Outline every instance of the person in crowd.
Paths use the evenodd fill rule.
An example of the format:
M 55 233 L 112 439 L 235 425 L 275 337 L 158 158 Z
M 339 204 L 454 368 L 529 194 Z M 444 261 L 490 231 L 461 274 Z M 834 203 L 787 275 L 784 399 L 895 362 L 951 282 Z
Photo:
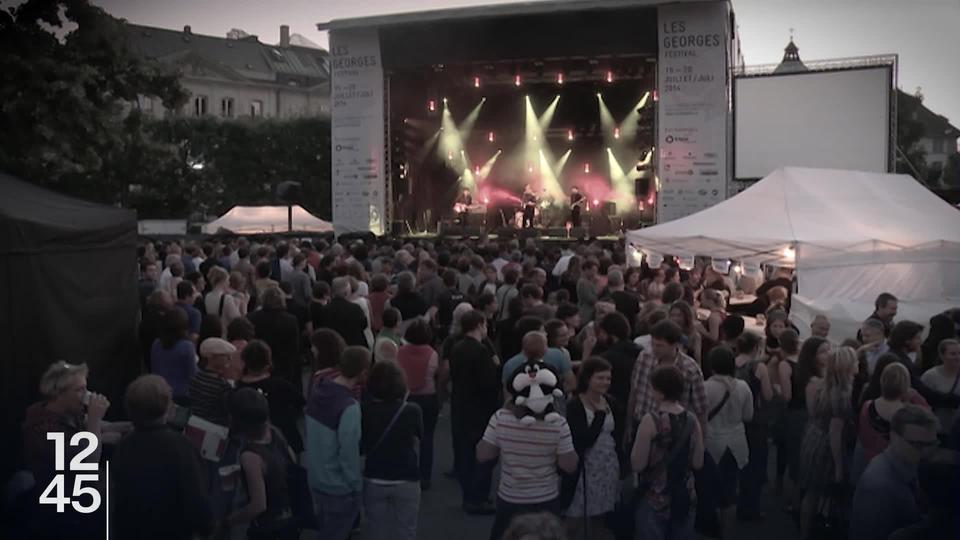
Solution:
M 370 303 L 366 297 L 367 289 L 366 283 L 350 275 L 351 276 L 347 276 L 351 289 L 351 295 L 348 297 L 349 301 L 359 306 L 363 313 L 366 323 L 363 330 L 363 335 L 368 348 L 372 348 L 375 340 L 371 325 Z M 359 267 L 359 264 L 354 261 L 353 268 Z
M 621 466 L 627 465 L 619 444 L 624 426 L 623 410 L 609 393 L 612 377 L 612 367 L 606 360 L 595 357 L 584 361 L 578 374 L 576 394 L 571 400 L 567 408 L 567 418 L 579 464 L 577 472 L 573 475 L 564 475 L 561 495 L 571 538 L 612 539 L 612 534 L 605 528 L 605 516 L 613 511 L 619 499 L 619 485 Z M 606 317 L 616 316 L 621 314 L 611 314 Z
M 702 335 L 698 328 L 700 325 L 696 318 L 692 307 L 683 300 L 675 300 L 669 307 L 669 319 L 682 329 L 684 338 L 682 347 L 682 351 L 688 356 L 694 359 L 699 365 L 703 365 L 701 356 L 702 346 Z M 709 371 L 708 369 L 702 369 L 705 373 Z
M 279 287 L 279 282 L 271 278 L 272 272 L 272 267 L 270 262 L 266 260 L 262 260 L 256 264 L 256 278 L 254 285 L 256 292 L 258 298 L 262 296 L 265 291 L 271 288 L 275 288 Z
M 884 337 L 889 337 L 894 325 L 894 320 L 898 311 L 898 299 L 890 293 L 884 292 L 879 295 L 875 301 L 875 310 L 867 319 L 873 318 L 882 322 L 884 327 Z M 858 335 L 858 340 L 862 341 L 862 336 Z
M 83 463 L 94 464 L 99 462 L 103 444 L 108 440 L 116 440 L 120 431 L 103 419 L 111 403 L 105 396 L 87 391 L 88 367 L 84 364 L 77 365 L 58 360 L 47 368 L 40 379 L 39 390 L 42 400 L 27 408 L 22 426 L 23 454 L 27 468 L 33 475 L 34 483 L 31 501 L 38 501 L 43 491 L 59 475 L 64 475 L 64 486 L 74 487 L 77 470 L 71 467 L 64 471 L 61 463 L 72 464 L 86 445 L 65 444 L 62 457 L 57 455 L 54 444 L 47 438 L 49 434 L 60 433 L 66 443 L 82 432 L 89 432 L 97 440 L 90 442 L 94 450 L 83 459 Z M 56 539 L 88 535 L 92 538 L 102 536 L 102 514 L 81 514 L 77 512 L 55 512 L 56 507 L 51 505 L 33 505 L 29 528 L 31 538 Z
M 419 290 L 427 306 L 437 306 L 441 293 L 446 289 L 442 279 L 438 274 L 438 264 L 433 259 L 427 258 L 421 261 L 417 268 L 417 276 L 419 285 Z
M 433 336 L 429 325 L 426 321 L 418 320 L 408 327 L 405 334 L 405 343 L 399 347 L 396 361 L 404 373 L 409 392 L 409 401 L 418 405 L 422 412 L 423 433 L 420 439 L 419 451 L 421 482 L 421 489 L 429 490 L 432 484 L 434 434 L 439 413 L 440 405 L 437 393 L 438 370 L 440 366 L 438 354 L 432 346 Z
M 296 318 L 301 336 L 304 338 L 312 333 L 313 327 L 308 305 L 300 302 L 293 294 L 293 287 L 290 282 L 285 282 L 280 284 L 280 289 L 283 293 L 284 299 L 285 310 Z M 302 343 L 305 340 L 301 339 Z
M 249 246 L 240 246 L 237 251 L 238 261 L 230 268 L 234 272 L 239 272 L 244 278 L 247 288 L 242 291 L 254 297 L 259 296 L 255 289 L 255 283 L 257 278 L 256 269 L 250 258 L 251 253 Z
M 300 349 L 300 326 L 296 317 L 285 310 L 285 296 L 279 288 L 270 288 L 262 296 L 262 308 L 247 317 L 255 327 L 257 338 L 263 340 L 271 349 L 273 366 L 272 373 L 276 376 L 284 378 L 296 386 L 300 384 L 301 376 Z
M 702 330 L 704 336 L 708 341 L 706 348 L 712 348 L 712 346 L 720 342 L 720 327 L 726 315 L 726 306 L 724 298 L 717 290 L 708 288 L 703 290 L 701 294 L 701 308 L 708 310 L 709 313 L 705 321 L 703 321 Z
M 929 331 L 926 338 L 922 343 L 919 357 L 919 364 L 923 374 L 940 363 L 940 355 L 938 351 L 939 346 L 942 341 L 948 339 L 958 339 L 958 333 L 953 321 L 948 315 L 942 313 L 934 316 L 930 319 L 930 324 Z
M 244 364 L 242 356 L 242 352 L 246 345 L 256 337 L 255 329 L 251 321 L 245 317 L 241 317 L 233 320 L 227 329 L 225 339 L 236 347 L 237 351 L 233 357 L 228 379 L 235 381 L 240 379 L 244 372 Z
M 166 539 L 190 540 L 197 536 L 209 536 L 214 530 L 213 513 L 209 496 L 202 480 L 204 472 L 198 455 L 187 438 L 166 426 L 168 415 L 172 405 L 172 390 L 164 379 L 156 375 L 142 375 L 129 384 L 125 392 L 124 408 L 134 427 L 133 432 L 118 443 L 111 458 L 112 485 L 111 489 L 115 506 L 111 510 L 111 529 L 117 538 Z
M 807 390 L 817 383 L 823 372 L 821 368 L 828 359 L 830 347 L 828 342 L 819 338 L 810 338 L 804 342 L 801 350 L 799 337 L 792 328 L 781 331 L 778 340 L 778 352 L 775 360 L 770 363 L 770 371 L 774 378 L 775 389 L 779 398 L 786 406 L 774 437 L 777 447 L 777 462 L 776 493 L 783 493 L 783 478 L 788 474 L 794 485 L 798 482 L 798 465 L 799 451 L 808 417 Z M 788 508 L 792 508 L 792 504 L 788 503 Z
M 383 326 L 383 315 L 386 308 L 386 303 L 390 298 L 390 294 L 388 290 L 390 284 L 389 280 L 385 274 L 379 273 L 373 275 L 371 279 L 370 286 L 371 291 L 367 298 L 370 306 L 370 326 L 373 333 L 378 336 Z
M 817 314 L 810 324 L 810 329 L 812 337 L 817 337 L 827 339 L 830 331 L 831 325 L 829 320 L 824 314 Z
M 533 316 L 545 321 L 554 318 L 556 311 L 556 307 L 543 302 L 543 290 L 540 286 L 533 284 L 527 284 L 522 287 L 520 293 L 520 297 L 523 303 L 523 312 L 525 316 Z
M 511 315 L 508 309 L 514 298 L 519 298 L 519 290 L 518 286 L 519 270 L 513 266 L 505 266 L 502 272 L 503 276 L 503 282 L 497 290 L 495 295 L 497 304 L 500 308 L 497 318 L 498 322 L 504 320 L 510 317 Z M 520 311 L 522 312 L 522 302 Z
M 890 441 L 888 447 L 868 465 L 857 485 L 853 498 L 849 534 L 850 540 L 871 540 L 890 537 L 896 530 L 918 523 L 921 518 L 920 506 L 917 499 L 915 485 L 919 463 L 938 446 L 937 432 L 939 428 L 939 421 L 930 411 L 911 405 L 905 405 L 894 413 L 890 423 Z M 956 492 L 956 484 L 954 480 L 952 491 Z
M 150 365 L 151 373 L 161 376 L 171 388 L 173 400 L 179 404 L 188 404 L 188 387 L 191 379 L 197 371 L 198 362 L 195 345 L 189 340 L 187 315 L 182 309 L 175 309 L 166 313 L 162 320 L 161 331 L 160 335 L 151 348 Z M 188 284 L 192 289 L 192 284 Z
M 496 267 L 491 264 L 486 264 L 483 268 L 482 280 L 477 283 L 476 289 L 478 296 L 487 293 L 493 295 L 496 299 L 496 294 L 500 284 Z
M 145 311 L 142 312 L 138 330 L 141 353 L 147 364 L 146 369 L 150 369 L 149 361 L 153 344 L 159 336 L 162 322 L 166 313 L 174 308 L 174 299 L 170 294 L 161 289 L 157 289 L 147 298 Z
M 548 350 L 553 349 L 559 350 L 563 354 L 565 359 L 573 365 L 570 353 L 568 347 L 572 335 L 569 329 L 565 323 L 558 319 L 551 319 L 546 322 L 544 327 L 547 337 Z
M 597 282 L 598 263 L 594 260 L 588 258 L 581 266 L 581 275 L 576 286 L 576 294 L 581 320 L 589 321 L 594 319 L 594 309 L 596 302 L 599 300 Z
M 736 354 L 725 346 L 712 349 L 708 358 L 713 374 L 704 384 L 708 409 L 707 421 L 709 425 L 704 438 L 705 447 L 711 458 L 711 464 L 715 464 L 716 471 L 706 483 L 708 493 L 699 494 L 704 498 L 708 498 L 708 509 L 720 508 L 721 527 L 728 528 L 731 522 L 730 510 L 737 502 L 737 484 L 740 473 L 747 465 L 750 457 L 745 425 L 754 419 L 754 396 L 748 383 L 737 378 Z
M 800 524 L 802 536 L 807 539 L 814 513 L 821 499 L 846 482 L 848 471 L 850 446 L 854 416 L 851 403 L 852 384 L 858 368 L 855 350 L 844 346 L 831 353 L 823 381 L 817 390 L 810 407 L 811 415 L 800 449 L 799 468 L 799 485 L 803 493 Z
M 579 255 L 574 255 L 568 259 L 566 268 L 562 271 L 559 279 L 561 288 L 567 290 L 570 295 L 570 301 L 576 305 L 578 304 L 577 287 L 582 274 L 582 267 L 583 258 Z
M 889 351 L 889 346 L 887 342 L 884 338 L 884 327 L 883 322 L 878 319 L 870 318 L 864 322 L 859 331 L 861 341 L 862 345 L 858 349 L 858 360 L 862 365 L 865 364 L 869 375 L 873 375 L 879 357 Z
M 324 328 L 315 331 L 311 338 L 311 367 L 312 375 L 310 379 L 311 386 L 323 378 L 336 378 L 339 374 L 339 363 L 341 355 L 347 346 L 343 339 L 336 331 Z M 361 395 L 357 391 L 357 399 Z
M 229 273 L 218 266 L 211 268 L 207 276 L 212 289 L 204 298 L 205 313 L 217 315 L 220 319 L 224 329 L 234 319 L 243 316 L 247 305 L 240 306 L 230 291 L 229 284 Z
M 607 283 L 610 299 L 614 302 L 617 311 L 625 316 L 630 325 L 630 336 L 633 336 L 637 325 L 637 321 L 641 308 L 638 296 L 627 291 L 625 286 L 623 274 L 620 270 L 609 271 L 607 278 Z
M 776 308 L 767 312 L 764 331 L 765 335 L 765 352 L 768 356 L 779 353 L 780 348 L 779 335 L 788 328 L 787 317 L 787 313 L 780 309 Z
M 361 507 L 362 478 L 360 465 L 361 417 L 360 405 L 354 396 L 354 387 L 365 381 L 371 360 L 369 351 L 363 347 L 349 346 L 342 353 L 339 364 L 340 373 L 334 378 L 321 378 L 314 384 L 307 402 L 306 417 L 306 460 L 309 482 L 316 504 L 319 538 L 334 540 L 347 540 Z
M 312 281 L 307 271 L 307 261 L 306 257 L 303 253 L 299 253 L 292 258 L 293 272 L 290 273 L 289 278 L 286 282 L 291 284 L 292 290 L 293 298 L 301 304 L 305 306 L 309 305 L 312 298 Z
M 740 337 L 744 334 L 745 326 L 745 321 L 740 315 L 732 314 L 724 318 L 720 326 L 720 332 L 721 344 L 729 348 L 735 352 L 738 352 L 737 346 Z
M 145 262 L 141 264 L 141 274 L 138 283 L 138 292 L 141 309 L 146 310 L 147 298 L 159 287 L 160 271 L 157 262 Z
M 463 493 L 463 510 L 469 514 L 493 514 L 493 507 L 488 498 L 492 480 L 492 464 L 480 463 L 475 459 L 475 449 L 482 437 L 488 421 L 500 406 L 499 393 L 501 386 L 498 376 L 499 361 L 487 337 L 487 319 L 480 311 L 472 310 L 462 315 L 460 322 L 462 337 L 453 347 L 450 355 L 451 405 L 451 425 L 454 447 L 454 461 L 455 471 Z
M 939 360 L 938 365 L 927 370 L 921 377 L 921 381 L 928 387 L 938 392 L 948 395 L 960 396 L 960 342 L 956 339 L 945 339 L 940 341 L 936 352 Z M 944 432 L 952 426 L 958 417 L 956 408 L 940 406 L 934 410 L 940 421 Z
M 600 355 L 611 365 L 612 381 L 609 393 L 623 408 L 628 401 L 630 394 L 630 384 L 634 368 L 641 349 L 629 339 L 630 326 L 623 313 L 615 312 L 604 316 L 596 327 L 596 341 L 603 351 Z
M 688 410 L 683 404 L 687 399 L 688 377 L 676 365 L 662 364 L 652 369 L 647 377 L 649 386 L 650 401 L 656 405 L 645 409 L 640 419 L 630 455 L 632 470 L 639 475 L 635 516 L 636 538 L 667 539 L 695 539 L 694 516 L 697 503 L 693 472 L 703 467 L 705 453 L 704 440 L 698 413 Z M 667 326 L 658 322 L 659 328 L 655 326 L 656 334 L 663 334 Z M 667 320 L 673 335 L 679 336 L 679 329 Z M 659 342 L 662 338 L 654 337 Z
M 543 321 L 534 317 L 525 317 L 523 314 L 523 308 L 522 299 L 517 295 L 510 300 L 510 304 L 506 310 L 507 318 L 498 320 L 495 333 L 497 341 L 497 349 L 503 358 L 509 358 L 516 354 L 519 350 L 519 343 L 524 335 L 520 333 L 523 330 L 527 330 L 534 324 L 530 321 Z M 520 324 L 522 319 L 525 324 Z
M 220 317 L 214 314 L 204 314 L 201 320 L 200 330 L 197 341 L 197 347 L 199 352 L 199 344 L 211 337 L 225 338 L 225 327 L 221 321 Z
M 177 285 L 183 281 L 185 272 L 182 262 L 178 259 L 172 262 L 168 268 L 170 272 L 170 277 L 166 282 L 166 287 L 163 289 L 173 297 L 176 298 Z
M 540 512 L 529 514 L 523 514 L 515 517 L 503 535 L 502 540 L 567 540 L 568 536 L 565 528 L 557 516 L 548 512 Z
M 171 281 L 174 277 L 172 273 L 173 265 L 181 262 L 181 256 L 179 252 L 179 247 L 170 246 L 166 255 L 163 259 L 163 267 L 158 284 L 158 288 L 167 292 L 172 295 L 175 288 L 171 287 Z
M 191 410 L 193 415 L 223 427 L 228 425 L 227 397 L 234 387 L 227 378 L 236 349 L 231 343 L 220 338 L 212 337 L 200 342 L 201 369 L 194 374 L 188 385 L 188 396 Z
M 405 331 L 406 327 L 415 319 L 426 316 L 430 307 L 427 303 L 424 297 L 416 288 L 416 278 L 412 272 L 402 272 L 397 275 L 397 293 L 387 302 L 388 306 L 398 309 L 402 315 L 401 332 Z
M 397 349 L 402 343 L 402 339 L 399 333 L 401 318 L 399 310 L 392 308 L 386 308 L 381 315 L 381 328 L 375 340 L 374 349 L 374 362 L 379 361 L 380 359 L 377 352 L 385 342 L 391 342 Z
M 640 288 L 642 275 L 640 268 L 634 267 L 630 267 L 624 272 L 625 291 L 633 295 L 639 299 L 643 299 L 644 296 Z
M 188 281 L 182 281 L 178 284 L 176 293 L 177 301 L 175 305 L 178 309 L 183 311 L 187 315 L 188 338 L 191 342 L 195 344 L 199 335 L 200 326 L 202 318 L 202 314 L 195 306 L 197 299 L 200 295 L 196 290 L 192 282 Z
M 238 388 L 252 388 L 263 394 L 269 405 L 270 422 L 281 432 L 296 455 L 304 451 L 303 439 L 296 426 L 303 414 L 305 403 L 300 387 L 283 378 L 273 376 L 272 352 L 268 344 L 260 340 L 253 340 L 248 343 L 241 353 L 245 369 L 244 373 L 237 383 Z
M 352 293 L 350 278 L 346 277 L 338 277 L 333 280 L 332 299 L 327 305 L 322 307 L 315 322 L 315 328 L 329 328 L 339 333 L 349 346 L 356 346 L 369 347 L 364 331 L 368 325 L 368 318 L 364 315 L 363 308 L 349 300 Z
M 248 313 L 251 303 L 253 303 L 250 295 L 248 291 L 248 283 L 244 274 L 235 271 L 229 273 L 227 292 L 232 296 L 240 311 L 244 316 Z
M 495 519 L 490 536 L 491 540 L 500 539 L 512 519 L 517 515 L 547 511 L 559 516 L 561 511 L 558 468 L 569 474 L 576 472 L 578 461 L 568 424 L 562 417 L 549 422 L 544 419 L 535 419 L 532 424 L 521 422 L 520 413 L 512 401 L 491 415 L 483 437 L 476 447 L 476 459 L 485 463 L 500 458 L 500 482 L 498 487 Z M 545 349 L 545 336 L 541 336 Z
M 494 332 L 496 328 L 496 316 L 499 310 L 499 306 L 497 304 L 495 294 L 490 292 L 482 292 L 477 298 L 474 304 L 475 308 L 485 314 L 488 320 L 488 327 Z M 495 338 L 495 335 L 491 335 L 490 338 Z
M 365 527 L 364 536 L 373 540 L 416 540 L 417 524 L 421 493 L 418 448 L 424 435 L 423 421 L 420 407 L 407 399 L 408 393 L 403 371 L 393 362 L 379 362 L 371 368 L 367 386 L 368 399 L 362 405 L 362 452 L 365 457 L 363 479 L 363 500 Z
M 769 428 L 772 421 L 770 403 L 774 397 L 774 390 L 767 366 L 760 357 L 760 337 L 746 331 L 738 337 L 735 360 L 736 377 L 747 384 L 753 397 L 753 419 L 743 421 L 749 457 L 746 466 L 742 468 L 739 477 L 739 495 L 737 503 L 737 518 L 744 521 L 756 520 L 763 517 L 760 508 L 761 495 L 767 477 Z
M 553 367 L 556 371 L 560 380 L 558 387 L 566 391 L 572 390 L 576 383 L 571 364 L 563 353 L 558 349 L 552 349 L 548 347 L 547 337 L 542 322 L 535 318 L 523 318 L 518 327 L 522 332 L 521 351 L 506 361 L 501 374 L 502 382 L 505 387 L 516 369 L 528 361 L 541 359 L 547 364 Z
M 627 410 L 627 420 L 634 419 L 633 426 L 656 409 L 656 400 L 652 385 L 652 376 L 656 368 L 664 366 L 672 366 L 679 370 L 684 381 L 681 392 L 677 398 L 682 408 L 696 416 L 700 426 L 705 427 L 708 411 L 702 372 L 694 360 L 680 351 L 682 332 L 679 326 L 668 320 L 662 320 L 651 328 L 651 348 L 641 352 L 638 358 L 631 377 L 631 387 Z M 628 427 L 626 436 L 631 436 L 632 427 Z M 658 420 L 651 417 L 651 422 Z
M 890 353 L 896 355 L 900 362 L 911 372 L 911 385 L 930 405 L 936 409 L 946 408 L 955 410 L 960 404 L 960 397 L 954 394 L 936 390 L 923 382 L 919 365 L 915 358 L 922 344 L 923 326 L 911 321 L 900 321 L 891 330 L 888 342 Z
M 437 322 L 439 333 L 439 339 L 445 339 L 450 333 L 450 329 L 453 319 L 453 311 L 459 304 L 466 301 L 467 295 L 460 290 L 457 281 L 457 273 L 453 270 L 449 269 L 443 272 L 442 280 L 445 288 L 439 295 L 437 301 Z

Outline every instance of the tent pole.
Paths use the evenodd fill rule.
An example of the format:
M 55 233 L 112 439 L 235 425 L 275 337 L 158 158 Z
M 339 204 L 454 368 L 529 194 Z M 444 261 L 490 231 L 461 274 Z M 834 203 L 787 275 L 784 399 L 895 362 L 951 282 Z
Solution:
M 288 204 L 287 220 L 288 222 L 288 232 L 292 232 L 293 228 L 293 226 L 292 205 Z

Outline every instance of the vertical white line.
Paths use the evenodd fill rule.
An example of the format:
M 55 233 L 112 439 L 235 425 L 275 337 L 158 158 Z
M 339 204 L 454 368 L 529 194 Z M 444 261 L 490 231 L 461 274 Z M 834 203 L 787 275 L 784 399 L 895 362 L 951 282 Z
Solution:
M 109 497 L 110 485 L 110 470 L 109 459 L 106 463 L 106 489 L 105 487 L 106 495 L 106 540 L 110 540 L 110 535 L 109 531 L 110 525 L 110 501 Z

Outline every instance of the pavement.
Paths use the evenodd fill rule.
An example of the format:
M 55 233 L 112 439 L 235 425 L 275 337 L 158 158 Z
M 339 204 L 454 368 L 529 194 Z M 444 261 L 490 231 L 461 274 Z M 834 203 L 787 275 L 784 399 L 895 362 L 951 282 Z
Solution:
M 470 516 L 461 511 L 461 494 L 459 486 L 455 479 L 447 478 L 443 473 L 452 469 L 452 444 L 450 432 L 449 408 L 444 408 L 441 412 L 435 435 L 435 458 L 432 489 L 422 493 L 417 540 L 488 540 L 493 521 L 493 516 Z M 773 538 L 777 540 L 799 540 L 800 535 L 791 518 L 782 511 L 783 501 L 771 492 L 766 492 L 762 500 L 762 511 L 766 513 L 766 520 L 746 523 L 736 522 L 732 525 L 730 538 L 738 540 L 765 540 Z M 301 540 L 319 540 L 317 534 L 313 531 L 304 533 Z M 362 530 L 350 540 L 364 540 Z M 775 453 L 771 447 L 771 464 Z M 494 482 L 494 497 L 496 486 L 496 476 Z

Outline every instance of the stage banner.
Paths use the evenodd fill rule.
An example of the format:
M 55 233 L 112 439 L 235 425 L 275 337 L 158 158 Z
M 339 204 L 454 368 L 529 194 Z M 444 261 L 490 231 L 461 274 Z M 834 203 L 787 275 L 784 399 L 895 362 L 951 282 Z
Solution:
M 331 91 L 332 107 L 331 140 L 332 160 L 332 214 L 335 234 L 369 230 L 378 235 L 384 234 L 385 191 L 384 76 L 381 62 L 379 39 L 377 29 L 333 30 L 330 36 L 332 87 Z
M 724 2 L 673 4 L 658 6 L 659 29 L 657 170 L 660 187 L 657 199 L 657 221 L 661 223 L 684 217 L 709 207 L 725 199 L 727 191 L 728 163 L 729 71 L 728 67 L 729 21 L 728 4 Z

